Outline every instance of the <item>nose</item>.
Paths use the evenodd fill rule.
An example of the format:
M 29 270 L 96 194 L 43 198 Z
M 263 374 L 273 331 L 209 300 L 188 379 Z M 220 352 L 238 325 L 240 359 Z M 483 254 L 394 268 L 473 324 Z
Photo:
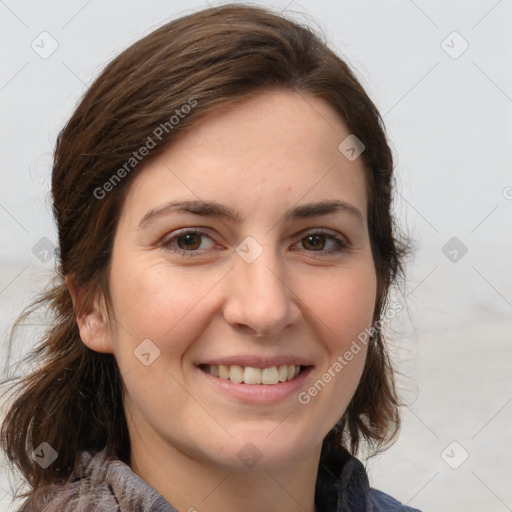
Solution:
M 224 318 L 226 322 L 236 329 L 253 335 L 270 337 L 280 335 L 284 329 L 297 323 L 301 315 L 297 297 L 293 291 L 293 284 L 286 278 L 285 265 L 271 249 L 265 248 L 260 256 L 254 261 L 249 263 L 237 255 L 235 261 L 233 270 L 227 275 L 229 281 L 224 310 Z

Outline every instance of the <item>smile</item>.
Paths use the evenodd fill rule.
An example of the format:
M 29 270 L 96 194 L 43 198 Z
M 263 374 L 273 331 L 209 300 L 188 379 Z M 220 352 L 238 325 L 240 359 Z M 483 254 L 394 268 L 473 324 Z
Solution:
M 236 383 L 240 383 L 256 385 L 274 385 L 292 380 L 300 374 L 306 367 L 297 365 L 284 365 L 261 368 L 248 366 L 232 365 L 200 365 L 201 370 L 215 377 L 225 380 L 229 380 Z

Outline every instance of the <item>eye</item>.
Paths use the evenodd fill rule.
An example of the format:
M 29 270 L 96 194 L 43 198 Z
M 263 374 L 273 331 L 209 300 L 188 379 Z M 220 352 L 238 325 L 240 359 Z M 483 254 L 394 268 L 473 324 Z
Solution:
M 323 230 L 315 230 L 317 231 L 310 232 L 303 236 L 299 242 L 302 246 L 305 249 L 309 252 L 332 253 L 336 253 L 348 249 L 347 243 L 339 237 Z M 323 250 L 326 248 L 327 246 L 327 250 Z
M 165 249 L 177 254 L 185 256 L 199 256 L 205 251 L 214 247 L 215 244 L 211 237 L 205 233 L 196 229 L 184 229 L 184 230 L 176 232 L 161 241 L 159 245 Z M 331 233 L 324 230 L 315 230 L 305 234 L 295 245 L 301 244 L 303 249 L 309 252 L 314 252 L 327 255 L 334 254 L 347 250 L 349 246 L 343 239 Z
M 214 246 L 214 242 L 206 233 L 195 230 L 184 230 L 175 234 L 172 236 L 165 239 L 160 243 L 160 246 L 166 249 L 179 254 L 187 256 L 195 256 L 199 254 L 204 250 L 208 249 Z M 209 242 L 205 241 L 206 238 Z

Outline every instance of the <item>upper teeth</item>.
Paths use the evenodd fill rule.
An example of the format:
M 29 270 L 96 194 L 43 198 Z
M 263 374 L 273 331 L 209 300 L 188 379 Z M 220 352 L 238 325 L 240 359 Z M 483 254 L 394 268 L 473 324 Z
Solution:
M 255 384 L 265 384 L 269 385 L 276 384 L 290 380 L 299 374 L 300 370 L 300 366 L 296 365 L 283 365 L 264 368 L 257 368 L 248 366 L 244 367 L 237 365 L 225 366 L 227 365 L 209 365 L 205 368 L 212 376 L 238 383 Z

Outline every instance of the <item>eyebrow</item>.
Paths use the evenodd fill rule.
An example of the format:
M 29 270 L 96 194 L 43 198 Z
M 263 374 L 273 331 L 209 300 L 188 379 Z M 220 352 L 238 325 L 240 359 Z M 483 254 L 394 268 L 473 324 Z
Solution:
M 238 222 L 242 221 L 242 217 L 237 211 L 230 207 L 214 201 L 194 200 L 183 200 L 170 202 L 149 211 L 143 216 L 139 224 L 139 228 L 152 222 L 160 217 L 169 215 L 175 213 L 188 213 L 201 216 L 209 216 Z M 314 203 L 309 203 L 297 206 L 288 211 L 282 219 L 289 221 L 304 219 L 339 212 L 348 213 L 360 222 L 364 221 L 363 215 L 359 209 L 352 205 L 340 200 L 327 200 Z

